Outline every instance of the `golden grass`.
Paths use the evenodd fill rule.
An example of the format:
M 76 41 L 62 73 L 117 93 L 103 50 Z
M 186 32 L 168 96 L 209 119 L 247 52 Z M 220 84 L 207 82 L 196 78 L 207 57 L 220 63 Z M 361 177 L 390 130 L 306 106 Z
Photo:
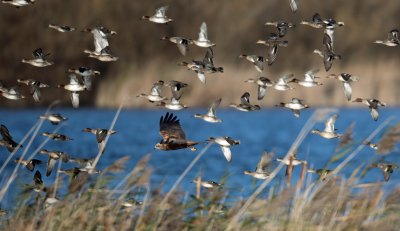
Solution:
M 92 105 L 104 107 L 117 107 L 125 99 L 131 107 L 149 107 L 146 102 L 129 98 L 143 92 L 149 91 L 152 83 L 160 79 L 164 80 L 177 79 L 193 84 L 186 91 L 182 99 L 192 106 L 205 106 L 218 96 L 230 101 L 236 99 L 246 90 L 251 90 L 255 95 L 254 87 L 247 86 L 242 82 L 248 78 L 258 77 L 259 73 L 246 61 L 238 59 L 238 55 L 243 53 L 265 55 L 265 47 L 256 45 L 255 41 L 265 38 L 274 28 L 262 25 L 269 20 L 286 20 L 299 24 L 300 20 L 309 20 L 314 13 L 318 12 L 324 17 L 331 17 L 345 22 L 345 26 L 335 31 L 335 49 L 344 59 L 334 63 L 331 73 L 347 72 L 360 76 L 361 82 L 354 84 L 354 95 L 362 97 L 377 97 L 391 105 L 400 105 L 398 89 L 400 85 L 398 70 L 399 57 L 397 50 L 371 43 L 375 40 L 384 39 L 389 30 L 398 27 L 400 2 L 395 0 L 388 1 L 383 4 L 374 0 L 348 2 L 343 0 L 324 2 L 313 0 L 302 2 L 298 13 L 292 14 L 287 1 L 234 0 L 230 1 L 187 1 L 183 0 L 170 2 L 160 1 L 142 2 L 126 0 L 120 0 L 115 4 L 111 4 L 107 1 L 91 0 L 86 1 L 72 0 L 67 2 L 51 1 L 38 1 L 35 5 L 18 9 L 3 4 L 0 8 L 0 28 L 3 32 L 0 41 L 5 44 L 0 55 L 1 64 L 0 73 L 7 86 L 15 85 L 15 78 L 35 78 L 54 86 L 67 81 L 66 70 L 71 67 L 87 66 L 101 71 L 94 84 L 94 92 L 83 93 L 81 99 L 83 105 Z M 290 46 L 280 49 L 276 63 L 264 71 L 263 75 L 275 79 L 281 74 L 292 73 L 299 77 L 309 68 L 320 68 L 323 77 L 322 60 L 311 51 L 322 46 L 322 31 L 304 26 L 298 25 L 286 37 Z M 226 73 L 209 76 L 206 87 L 194 78 L 195 74 L 176 66 L 177 62 L 203 59 L 204 49 L 192 47 L 186 58 L 180 55 L 175 45 L 158 39 L 164 36 L 187 36 L 196 39 L 202 20 L 207 22 L 210 39 L 218 45 L 214 49 L 216 65 L 225 67 Z M 328 105 L 353 106 L 345 101 L 339 84 L 324 80 L 325 86 L 307 91 L 298 89 L 292 92 L 283 94 L 271 91 L 267 93 L 267 99 L 259 103 L 263 106 L 270 106 L 293 97 L 305 98 L 312 105 Z M 93 47 L 92 35 L 80 32 L 83 28 L 102 25 L 115 30 L 119 33 L 109 40 L 114 54 L 120 58 L 116 63 L 103 63 L 86 57 L 82 51 Z M 28 58 L 33 50 L 41 46 L 46 51 L 51 53 L 50 59 L 56 63 L 52 66 L 47 68 L 34 68 L 19 61 L 23 58 Z M 175 20 L 169 25 L 157 25 L 138 19 L 143 15 L 153 14 L 155 8 L 165 4 L 169 5 L 168 15 Z M 69 96 L 59 88 L 43 89 L 43 106 L 56 99 L 61 99 L 69 106 Z M 77 31 L 65 34 L 54 31 L 46 27 L 50 23 L 76 26 Z M 2 101 L 1 105 L 18 106 L 37 105 L 30 99 L 20 101 Z M 375 20 L 383 17 L 387 20 Z

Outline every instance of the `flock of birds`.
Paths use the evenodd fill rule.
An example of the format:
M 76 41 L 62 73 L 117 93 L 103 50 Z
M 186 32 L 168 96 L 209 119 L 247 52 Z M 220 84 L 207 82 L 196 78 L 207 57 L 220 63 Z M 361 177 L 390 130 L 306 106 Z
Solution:
M 174 36 L 160 38 L 177 45 L 180 53 L 184 56 L 189 52 L 189 46 L 194 45 L 206 49 L 204 60 L 195 60 L 179 63 L 190 71 L 194 71 L 201 83 L 206 84 L 206 74 L 222 73 L 225 68 L 214 65 L 214 54 L 212 48 L 216 45 L 208 38 L 207 25 L 204 21 L 200 27 L 198 39 Z M 276 61 L 279 47 L 286 47 L 290 43 L 282 39 L 296 24 L 282 21 L 275 21 L 264 24 L 276 28 L 277 32 L 271 34 L 264 40 L 259 40 L 255 43 L 267 46 L 267 57 L 250 54 L 242 54 L 238 56 L 250 62 L 258 72 L 263 73 L 265 62 L 269 67 Z M 188 140 L 177 116 L 167 111 L 159 120 L 159 132 L 162 138 L 154 147 L 159 150 L 175 150 L 188 148 L 195 152 L 195 146 L 203 142 Z M 184 89 L 188 84 L 175 80 L 165 81 L 161 80 L 153 84 L 149 94 L 142 93 L 137 96 L 145 99 L 158 106 L 177 111 L 189 107 L 180 102 Z M 324 19 L 316 12 L 310 21 L 302 21 L 300 24 L 324 30 L 323 42 L 323 50 L 317 50 L 313 52 L 322 57 L 324 67 L 326 72 L 330 70 L 335 60 L 340 60 L 342 56 L 334 52 L 334 31 L 345 24 L 330 18 Z M 306 72 L 303 79 L 296 79 L 293 74 L 284 75 L 276 81 L 263 77 L 256 79 L 249 79 L 244 82 L 257 85 L 257 99 L 261 100 L 265 97 L 268 87 L 280 91 L 287 91 L 294 88 L 289 84 L 294 83 L 307 88 L 322 86 L 317 80 L 318 69 L 313 69 Z M 83 91 L 91 90 L 93 77 L 101 73 L 88 67 L 80 67 L 75 69 L 69 69 L 69 83 L 56 86 L 70 92 L 72 105 L 75 109 L 79 107 L 79 94 Z M 73 179 L 82 173 L 98 173 L 93 164 L 93 159 L 85 159 L 75 158 L 61 151 L 41 149 L 40 153 L 48 156 L 46 171 L 46 176 L 50 176 L 57 161 L 78 163 L 79 167 L 59 171 L 71 175 Z M 112 55 L 109 42 L 109 38 L 117 33 L 102 26 L 81 30 L 93 34 L 94 44 L 94 50 L 84 50 L 89 57 L 97 59 L 103 62 L 117 61 L 118 57 Z M 270 153 L 264 152 L 254 171 L 247 171 L 243 173 L 258 179 L 266 179 L 271 175 L 267 169 L 273 160 Z M 223 154 L 228 162 L 232 161 L 231 147 L 241 142 L 228 136 L 209 137 L 205 142 L 215 143 L 220 146 Z M 348 101 L 352 100 L 352 83 L 357 82 L 359 77 L 346 73 L 328 75 L 327 78 L 337 79 L 343 86 L 345 96 Z M 325 129 L 321 131 L 316 129 L 310 132 L 328 140 L 344 136 L 336 132 L 335 125 L 338 115 L 334 114 L 325 123 Z M 38 67 L 45 67 L 55 64 L 47 59 L 49 55 L 39 48 L 34 50 L 32 59 L 23 59 L 22 62 Z M 2 139 L 0 145 L 5 147 L 10 153 L 14 153 L 23 146 L 14 141 L 9 131 L 5 125 L 1 125 L 0 132 Z M 206 113 L 193 115 L 194 117 L 212 123 L 222 123 L 221 119 L 217 117 L 216 110 L 223 99 L 219 98 L 212 102 Z M 84 132 L 93 133 L 96 137 L 100 154 L 104 153 L 106 137 L 116 133 L 116 131 L 99 128 L 85 128 Z M 357 98 L 352 101 L 363 103 L 369 107 L 372 118 L 377 121 L 379 116 L 378 108 L 387 105 L 376 98 Z M 17 79 L 18 83 L 28 85 L 31 89 L 31 95 L 35 101 L 40 101 L 40 89 L 50 87 L 46 84 L 32 79 Z M 162 24 L 174 22 L 166 14 L 168 7 L 164 6 L 157 9 L 153 16 L 144 16 L 140 19 Z M 238 110 L 247 112 L 261 109 L 259 105 L 250 104 L 250 92 L 245 92 L 240 99 L 240 103 L 228 105 Z M 294 98 L 289 102 L 275 105 L 290 109 L 296 117 L 300 117 L 300 111 L 309 107 L 302 99 Z M 0 89 L 2 96 L 11 100 L 17 100 L 25 98 L 16 87 L 7 87 L 1 84 Z M 385 40 L 377 40 L 375 43 L 393 47 L 399 45 L 399 33 L 398 29 L 392 29 Z M 389 163 L 378 163 L 373 166 L 382 169 L 387 182 L 390 174 L 399 166 Z M 14 161 L 24 166 L 30 171 L 34 171 L 35 166 L 43 162 L 38 159 L 25 160 L 18 158 Z M 40 117 L 56 125 L 68 119 L 59 114 L 47 114 Z M 295 166 L 304 163 L 293 154 L 288 158 L 275 159 L 289 166 Z M 66 142 L 73 139 L 62 134 L 43 132 L 42 135 L 57 141 Z M 45 190 L 40 172 L 35 172 L 33 189 L 39 192 Z M 2 0 L 3 3 L 10 4 L 19 7 L 33 4 L 35 0 Z M 72 32 L 76 28 L 49 24 L 50 28 L 62 33 Z M 321 179 L 325 179 L 331 170 L 325 169 L 311 169 L 307 171 L 319 174 Z M 220 187 L 220 184 L 212 181 L 205 181 L 200 184 L 207 188 Z M 170 99 L 162 95 L 162 87 L 169 87 L 172 95 Z M 294 13 L 298 8 L 298 0 L 290 0 L 290 5 Z M 379 145 L 371 143 L 366 143 L 369 147 L 377 149 Z

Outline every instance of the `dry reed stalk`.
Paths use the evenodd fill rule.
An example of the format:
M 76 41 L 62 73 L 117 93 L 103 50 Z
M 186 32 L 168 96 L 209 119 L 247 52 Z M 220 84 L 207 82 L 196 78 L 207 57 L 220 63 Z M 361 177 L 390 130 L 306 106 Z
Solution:
M 158 217 L 154 227 L 154 230 L 156 230 L 161 221 L 162 218 L 164 213 L 164 209 L 163 209 L 168 200 L 169 198 L 175 190 L 176 188 L 187 174 L 197 162 L 205 153 L 211 145 L 213 143 L 208 143 L 199 153 L 193 160 L 185 170 L 178 178 L 174 184 L 168 192 L 164 197 L 160 203 L 159 208 L 158 210 L 162 209 L 161 211 L 162 212 L 158 214 Z
M 307 170 L 307 161 L 303 161 L 301 175 L 298 183 L 296 187 L 298 188 L 296 189 L 301 189 L 303 185 L 305 177 Z
M 110 130 L 109 131 L 113 129 L 121 111 L 123 107 L 123 103 L 121 103 L 114 117 L 108 130 Z M 93 165 L 91 169 L 89 170 L 89 174 L 92 174 L 95 169 L 96 166 L 102 154 L 101 150 L 100 149 L 93 163 Z M 108 140 L 110 136 L 111 135 L 107 133 L 106 137 L 104 141 L 104 147 L 106 147 Z
M 289 165 L 288 165 L 286 170 L 287 180 L 287 187 L 290 188 L 291 182 L 291 178 L 293 170 L 293 160 L 294 156 L 292 154 L 289 158 Z
M 239 222 L 240 219 L 256 198 L 268 185 L 276 176 L 283 166 L 283 162 L 281 162 L 271 173 L 269 178 L 266 179 L 255 191 L 246 201 L 242 207 L 239 210 L 232 218 L 229 222 L 225 230 L 229 231 L 230 230 L 234 229 L 234 227 L 238 228 L 240 227 Z M 287 158 L 295 151 L 305 138 L 315 124 L 318 119 L 323 114 L 325 118 L 325 115 L 333 110 L 327 109 L 317 109 L 306 122 L 296 139 L 283 159 Z
M 344 160 L 331 172 L 332 175 L 337 173 L 349 162 L 365 147 L 364 143 L 372 140 L 388 123 L 394 119 L 394 117 L 392 116 L 387 119 L 376 128 L 357 148 Z

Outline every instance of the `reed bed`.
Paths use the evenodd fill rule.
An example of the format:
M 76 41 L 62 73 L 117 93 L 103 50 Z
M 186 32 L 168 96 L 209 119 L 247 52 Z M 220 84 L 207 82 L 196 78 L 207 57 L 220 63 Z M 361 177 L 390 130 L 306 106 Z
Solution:
M 307 162 L 303 164 L 300 178 L 292 178 L 292 171 L 288 171 L 287 179 L 279 187 L 269 184 L 277 174 L 281 174 L 282 164 L 276 167 L 268 179 L 262 182 L 249 198 L 239 198 L 232 196 L 228 188 L 224 187 L 210 190 L 202 189 L 198 181 L 196 189 L 191 192 L 177 187 L 191 169 L 209 148 L 209 144 L 200 150 L 169 191 L 165 192 L 163 185 L 155 186 L 150 183 L 151 167 L 148 162 L 152 155 L 146 155 L 131 169 L 126 169 L 125 164 L 130 157 L 124 157 L 112 163 L 99 174 L 92 174 L 83 171 L 74 178 L 66 179 L 58 175 L 52 185 L 46 185 L 46 189 L 39 192 L 28 190 L 22 191 L 13 209 L 9 211 L 1 211 L 0 226 L 2 230 L 209 230 L 377 230 L 396 230 L 400 225 L 398 217 L 400 213 L 400 188 L 393 188 L 389 191 L 383 188 L 384 182 L 360 183 L 363 173 L 369 169 L 365 164 L 355 167 L 353 173 L 349 176 L 344 175 L 341 171 L 353 157 L 359 153 L 364 145 L 361 143 L 348 150 L 348 146 L 339 147 L 329 164 L 341 161 L 328 177 L 314 180 L 306 176 Z M 324 119 L 333 110 L 317 110 L 306 123 L 289 150 L 286 157 L 296 149 L 316 122 Z M 399 141 L 398 124 L 386 130 L 381 139 L 382 148 L 393 149 L 395 143 Z M 379 125 L 365 140 L 371 140 L 392 121 L 390 117 Z M 114 186 L 110 186 L 109 182 L 115 174 L 122 171 L 129 172 Z M 112 128 L 118 118 L 118 110 L 110 126 Z M 7 185 L 8 187 L 16 177 L 11 177 Z M 60 186 L 68 189 L 61 193 Z M 347 158 L 342 158 L 344 153 Z
M 325 181 L 310 182 L 301 188 L 283 188 L 279 190 L 270 190 L 271 194 L 266 197 L 256 197 L 246 208 L 234 226 L 227 225 L 234 220 L 245 201 L 228 202 L 229 192 L 223 189 L 218 190 L 202 191 L 199 197 L 192 195 L 186 201 L 182 200 L 184 192 L 175 190 L 167 196 L 158 189 L 149 189 L 146 161 L 142 161 L 133 169 L 135 174 L 130 176 L 136 180 L 130 179 L 117 194 L 113 193 L 110 198 L 111 189 L 102 187 L 105 174 L 94 179 L 90 178 L 79 191 L 67 193 L 60 201 L 53 204 L 46 203 L 46 199 L 49 195 L 33 192 L 13 210 L 1 218 L 0 227 L 4 230 L 152 230 L 186 230 L 190 229 L 201 230 L 347 230 L 373 230 L 378 227 L 382 230 L 395 230 L 400 224 L 398 217 L 400 212 L 399 189 L 394 190 L 385 195 L 381 184 L 359 185 L 357 177 L 345 178 L 341 176 L 334 176 Z M 142 198 L 142 202 L 126 208 L 123 203 L 128 199 L 128 195 Z M 129 190 L 141 188 L 146 190 L 146 195 L 132 195 Z

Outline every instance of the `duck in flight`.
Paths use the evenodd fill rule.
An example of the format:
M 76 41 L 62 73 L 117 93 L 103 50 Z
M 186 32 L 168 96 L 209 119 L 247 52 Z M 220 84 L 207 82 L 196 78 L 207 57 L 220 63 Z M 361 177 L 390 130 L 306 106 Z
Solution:
M 55 63 L 46 60 L 46 57 L 50 55 L 50 53 L 45 54 L 41 48 L 37 48 L 39 49 L 34 50 L 32 54 L 33 58 L 34 59 L 22 59 L 22 63 L 26 63 L 36 67 L 44 67 L 49 66 L 54 64 Z
M 65 117 L 58 113 L 54 113 L 52 114 L 44 115 L 40 116 L 40 119 L 47 120 L 49 120 L 53 125 L 57 125 L 62 122 L 67 120 L 69 119 Z
M 293 83 L 294 82 L 304 87 L 314 87 L 322 85 L 323 84 L 316 81 L 314 80 L 319 77 L 316 77 L 315 74 L 319 72 L 319 69 L 313 69 L 308 71 L 307 71 L 304 76 L 304 80 L 293 79 Z
M 251 55 L 242 54 L 238 56 L 240 57 L 238 58 L 247 58 L 245 59 L 252 63 L 258 72 L 262 72 L 264 68 L 263 63 L 266 61 L 263 56 Z
M 284 37 L 286 35 L 289 28 L 294 28 L 297 26 L 294 24 L 289 22 L 281 21 L 268 21 L 270 22 L 266 22 L 265 25 L 273 26 L 277 28 L 278 32 L 278 36 L 280 37 Z
M 30 87 L 30 93 L 35 101 L 38 102 L 40 102 L 41 92 L 40 93 L 40 88 L 48 88 L 49 86 L 48 84 L 42 83 L 36 80 L 30 79 L 17 79 L 18 84 L 19 83 L 22 83 Z
M 279 40 L 279 36 L 278 35 L 274 33 L 270 33 L 270 34 L 267 39 L 268 40 L 259 40 L 255 43 L 260 44 L 262 44 L 268 47 L 267 54 L 267 62 L 270 67 L 275 61 L 277 57 L 278 47 L 280 46 L 287 47 L 288 45 L 288 41 L 283 41 Z
M 43 149 L 39 152 L 42 154 L 48 155 L 47 167 L 46 168 L 46 176 L 50 176 L 51 173 L 54 168 L 56 162 L 60 159 L 65 163 L 69 161 L 69 155 L 61 151 L 58 151 L 54 150 L 50 151 L 45 149 Z
M 166 16 L 166 12 L 168 8 L 168 6 L 163 6 L 157 9 L 156 10 L 155 14 L 151 16 L 142 16 L 141 20 L 147 20 L 151 22 L 161 24 L 165 24 L 169 22 L 174 21 Z
M 93 134 L 96 136 L 96 140 L 98 145 L 99 152 L 102 154 L 104 153 L 105 149 L 106 141 L 106 137 L 112 135 L 116 133 L 116 131 L 102 128 L 92 129 L 94 128 L 86 128 L 81 131 L 83 132 L 88 132 Z
M 207 114 L 203 115 L 199 114 L 195 114 L 194 116 L 195 118 L 199 118 L 207 122 L 214 123 L 218 123 L 223 121 L 217 117 L 216 114 L 216 109 L 220 104 L 222 99 L 220 98 L 218 99 L 212 103 L 208 109 L 208 110 Z
M 260 110 L 262 108 L 258 105 L 254 105 L 250 104 L 250 93 L 246 92 L 240 97 L 241 103 L 239 104 L 230 104 L 229 107 L 232 107 L 238 110 L 247 112 L 250 111 Z
M 172 80 L 165 84 L 165 85 L 170 87 L 172 95 L 172 96 L 169 103 L 166 103 L 162 101 L 158 102 L 157 106 L 162 106 L 168 108 L 166 109 L 175 110 L 181 110 L 187 108 L 188 108 L 188 106 L 181 103 L 180 100 L 181 97 L 183 93 L 182 88 L 186 87 L 188 85 L 185 83 L 183 83 L 179 81 Z
M 71 96 L 71 100 L 73 108 L 79 108 L 79 92 L 87 90 L 85 85 L 81 83 L 80 82 L 75 74 L 70 74 L 69 76 L 70 80 L 69 84 L 62 84 L 58 85 L 59 88 L 63 88 L 68 91 L 70 91 Z
M 270 175 L 270 174 L 267 169 L 268 168 L 272 166 L 272 154 L 265 151 L 264 151 L 256 167 L 255 171 L 244 171 L 245 176 L 246 175 L 249 175 L 257 179 L 261 179 L 262 180 L 267 179 Z
M 33 171 L 36 165 L 42 164 L 42 161 L 37 159 L 25 160 L 23 160 L 19 158 L 18 157 L 15 161 L 15 163 L 20 164 L 26 167 L 29 171 Z
M 189 49 L 189 45 L 193 44 L 193 40 L 188 38 L 182 37 L 169 37 L 165 36 L 160 39 L 162 40 L 167 40 L 171 42 L 176 44 L 180 52 L 183 56 L 185 56 Z
M 357 98 L 352 102 L 359 102 L 364 104 L 368 106 L 370 110 L 371 117 L 372 117 L 374 121 L 377 121 L 379 116 L 378 107 L 382 106 L 386 106 L 386 103 L 384 103 L 377 99 L 367 98 L 368 99 Z
M 92 86 L 92 77 L 99 75 L 100 75 L 100 71 L 97 71 L 87 67 L 80 67 L 78 68 L 72 68 L 68 69 L 69 74 L 70 73 L 74 73 L 82 77 L 83 79 L 83 83 L 86 87 L 87 90 L 91 90 Z
M 73 27 L 68 26 L 64 25 L 61 25 L 49 24 L 48 27 L 63 33 L 67 32 L 71 32 L 75 30 L 75 28 Z
M 325 123 L 325 127 L 323 131 L 321 131 L 317 129 L 313 129 L 311 132 L 312 134 L 316 134 L 326 139 L 339 138 L 343 135 L 341 134 L 336 133 L 336 130 L 334 125 L 338 117 L 338 114 L 335 114 L 329 118 Z
M 382 44 L 390 47 L 394 47 L 399 45 L 400 44 L 399 35 L 399 30 L 395 29 L 391 29 L 393 30 L 389 31 L 387 36 L 386 40 L 377 40 L 373 42 L 377 44 Z
M 210 142 L 215 143 L 219 145 L 223 154 L 228 162 L 231 162 L 232 158 L 230 147 L 236 145 L 240 144 L 240 142 L 239 140 L 235 140 L 230 137 L 224 136 L 226 137 L 209 137 L 207 141 L 208 142 Z
M 358 81 L 358 77 L 347 73 L 342 73 L 337 75 L 335 74 L 331 74 L 326 77 L 329 78 L 333 78 L 338 80 L 343 83 L 343 85 L 344 93 L 348 101 L 350 101 L 352 96 L 352 90 L 351 83 L 356 82 Z
M 161 96 L 161 90 L 164 85 L 164 81 L 160 80 L 158 82 L 154 83 L 150 91 L 150 94 L 140 93 L 142 94 L 137 95 L 137 97 L 139 97 L 146 98 L 149 102 L 153 103 L 154 102 L 158 102 L 168 99 L 165 97 Z
M 309 108 L 309 105 L 305 104 L 304 105 L 304 101 L 298 98 L 292 98 L 292 100 L 288 103 L 282 103 L 275 105 L 278 107 L 284 107 L 288 108 L 293 112 L 295 117 L 299 117 L 300 115 L 300 110 L 304 109 Z
M 338 59 L 339 60 L 342 58 L 341 55 L 336 54 L 333 50 L 333 45 L 331 37 L 327 34 L 324 34 L 323 45 L 324 45 L 324 49 L 323 51 L 316 49 L 315 48 L 314 53 L 318 54 L 319 56 L 323 58 L 323 61 L 325 69 L 328 72 L 331 68 L 333 64 L 334 60 Z
M 215 46 L 215 44 L 208 39 L 207 26 L 205 22 L 202 22 L 200 29 L 199 35 L 197 40 L 193 40 L 193 43 L 198 46 L 206 48 Z
M 253 83 L 257 84 L 258 88 L 257 92 L 258 94 L 257 98 L 258 100 L 262 100 L 264 97 L 265 96 L 267 87 L 273 87 L 275 84 L 275 82 L 274 82 L 269 79 L 265 77 L 260 77 L 257 79 L 253 79 L 251 78 L 245 81 L 245 82 L 249 83 Z

